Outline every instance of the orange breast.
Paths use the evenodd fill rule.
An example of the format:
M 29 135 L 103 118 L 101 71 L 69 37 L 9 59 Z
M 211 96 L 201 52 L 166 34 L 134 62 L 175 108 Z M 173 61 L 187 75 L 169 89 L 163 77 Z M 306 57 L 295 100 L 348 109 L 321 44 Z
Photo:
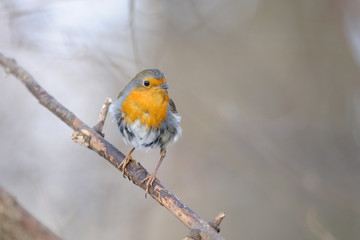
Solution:
M 165 119 L 169 100 L 169 97 L 166 90 L 159 88 L 153 87 L 155 88 L 145 89 L 140 88 L 132 91 L 129 95 L 124 101 L 122 105 L 122 110 L 126 116 L 125 121 L 129 124 L 133 123 L 134 121 L 138 119 L 142 125 L 146 125 L 148 128 L 152 127 L 156 129 Z

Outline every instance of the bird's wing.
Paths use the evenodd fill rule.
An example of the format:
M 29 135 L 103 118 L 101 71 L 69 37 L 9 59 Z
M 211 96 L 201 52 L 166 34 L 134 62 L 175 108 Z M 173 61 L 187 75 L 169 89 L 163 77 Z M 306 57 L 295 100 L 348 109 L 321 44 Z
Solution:
M 177 111 L 174 101 L 170 98 L 169 104 L 171 112 L 176 113 L 177 113 Z
M 124 91 L 121 91 L 118 96 L 117 99 L 119 99 L 124 93 Z

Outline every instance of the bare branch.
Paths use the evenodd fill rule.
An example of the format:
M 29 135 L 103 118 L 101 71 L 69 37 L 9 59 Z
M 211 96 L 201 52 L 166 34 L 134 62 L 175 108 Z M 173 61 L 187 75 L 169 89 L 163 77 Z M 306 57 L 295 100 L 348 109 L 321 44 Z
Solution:
M 57 236 L 53 234 L 50 230 L 43 225 L 28 212 L 17 203 L 14 197 L 9 194 L 3 190 L 0 186 L 0 239 L 25 240 L 35 239 L 40 240 L 61 240 Z
M 93 127 L 95 131 L 96 131 L 102 135 L 104 138 L 104 133 L 102 133 L 102 130 L 105 122 L 109 107 L 112 101 L 110 98 L 106 98 L 106 99 L 102 107 L 99 117 L 98 123 Z
M 0 64 L 4 67 L 6 72 L 13 75 L 21 81 L 41 104 L 48 109 L 69 126 L 77 132 L 72 136 L 76 138 L 82 137 L 82 140 L 88 148 L 96 152 L 117 168 L 125 158 L 124 154 L 106 140 L 95 130 L 84 123 L 49 94 L 36 82 L 32 76 L 28 73 L 13 60 L 6 57 L 0 53 Z M 224 239 L 209 224 L 187 206 L 178 198 L 157 181 L 155 181 L 149 190 L 151 196 L 163 206 L 169 210 L 173 214 L 184 224 L 189 228 L 198 231 L 201 239 L 208 240 L 217 240 Z M 138 163 L 131 161 L 127 166 L 126 176 L 136 185 L 145 190 L 147 184 L 141 182 L 150 174 Z
M 220 232 L 220 227 L 219 227 L 222 221 L 226 215 L 224 212 L 222 212 L 218 214 L 215 218 L 213 222 L 209 222 L 209 225 L 214 228 L 217 232 Z
M 213 228 L 219 233 L 220 232 L 220 228 L 219 226 L 223 219 L 224 219 L 225 215 L 225 213 L 224 212 L 220 212 L 215 218 L 213 222 L 209 222 L 209 225 Z M 191 229 L 191 230 L 188 236 L 183 239 L 184 240 L 201 240 L 201 231 L 198 229 Z

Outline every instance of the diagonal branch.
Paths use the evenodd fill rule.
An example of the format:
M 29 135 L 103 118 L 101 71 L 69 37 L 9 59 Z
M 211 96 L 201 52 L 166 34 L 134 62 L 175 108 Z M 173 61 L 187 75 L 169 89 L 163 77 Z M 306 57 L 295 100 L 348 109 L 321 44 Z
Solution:
M 35 218 L 18 203 L 15 198 L 8 193 L 0 186 L 0 238 L 3 239 L 21 240 L 26 239 L 49 240 L 62 240 L 55 235 L 51 231 Z
M 71 112 L 45 91 L 34 79 L 30 74 L 17 64 L 14 60 L 7 57 L 0 53 L 0 64 L 5 68 L 6 74 L 12 74 L 21 81 L 41 104 L 48 109 L 70 127 L 79 135 L 85 136 L 88 148 L 96 152 L 117 168 L 125 158 L 124 154 L 122 153 L 110 143 L 106 140 L 95 130 L 84 123 Z M 187 206 L 178 198 L 161 184 L 155 181 L 149 190 L 152 197 L 173 214 L 184 224 L 190 229 L 199 232 L 201 239 L 212 240 L 220 240 L 224 238 L 212 227 L 204 220 Z M 126 176 L 136 185 L 145 190 L 147 184 L 141 182 L 150 174 L 138 163 L 131 161 L 127 166 Z

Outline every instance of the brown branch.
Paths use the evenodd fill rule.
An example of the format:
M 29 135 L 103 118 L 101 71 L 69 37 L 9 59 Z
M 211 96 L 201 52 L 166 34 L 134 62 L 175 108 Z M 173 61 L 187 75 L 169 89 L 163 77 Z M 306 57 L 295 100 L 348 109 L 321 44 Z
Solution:
M 101 109 L 101 111 L 99 117 L 98 123 L 92 128 L 99 133 L 104 137 L 104 133 L 102 133 L 102 130 L 105 122 L 109 107 L 112 101 L 110 98 L 106 98 L 106 99 Z
M 25 240 L 35 239 L 40 240 L 61 240 L 57 236 L 53 234 L 50 230 L 43 225 L 28 212 L 16 202 L 15 198 L 6 192 L 0 186 L 0 239 Z
M 209 221 L 209 225 L 213 228 L 218 232 L 220 232 L 220 228 L 219 226 L 223 219 L 224 219 L 226 213 L 222 212 L 215 217 L 214 221 L 210 222 Z M 201 231 L 198 229 L 192 229 L 187 237 L 186 237 L 182 240 L 201 240 Z
M 48 109 L 75 131 L 73 138 L 77 139 L 81 138 L 85 145 L 92 150 L 96 152 L 117 168 L 125 158 L 124 154 L 122 153 L 106 140 L 95 130 L 87 125 L 78 118 L 50 95 L 34 80 L 32 76 L 28 73 L 13 60 L 6 57 L 0 53 L 0 64 L 3 65 L 7 74 L 12 74 L 21 81 L 41 104 Z M 201 239 L 210 240 L 219 240 L 224 238 L 204 220 L 187 206 L 178 198 L 157 181 L 155 181 L 149 190 L 152 197 L 173 214 L 185 225 L 192 230 L 196 229 Z M 131 161 L 127 166 L 126 176 L 136 185 L 145 190 L 145 183 L 141 182 L 150 174 L 138 163 Z
M 222 221 L 226 215 L 224 212 L 219 213 L 215 218 L 214 221 L 210 222 L 209 223 L 210 226 L 214 228 L 217 232 L 220 232 L 220 225 Z

